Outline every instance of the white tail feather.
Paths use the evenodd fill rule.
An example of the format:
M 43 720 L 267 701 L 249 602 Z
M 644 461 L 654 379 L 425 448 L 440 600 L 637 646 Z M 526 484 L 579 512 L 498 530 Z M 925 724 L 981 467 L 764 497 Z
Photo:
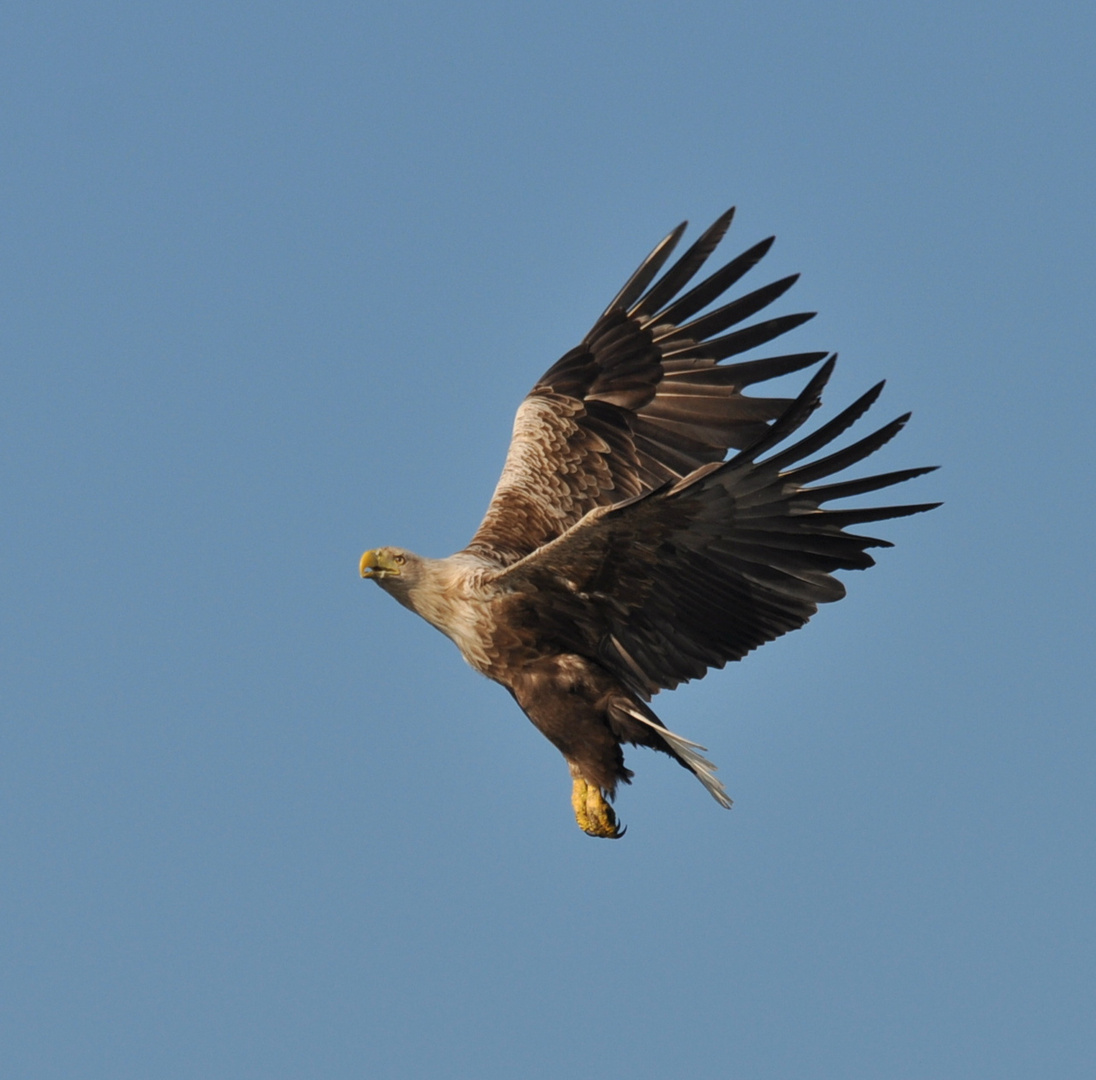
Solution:
M 696 776 L 716 801 L 726 808 L 731 808 L 732 802 L 722 782 L 714 775 L 717 767 L 702 754 L 707 748 L 673 732 L 643 714 L 632 703 L 618 702 L 618 707 L 630 716 L 644 724 L 659 734 Z

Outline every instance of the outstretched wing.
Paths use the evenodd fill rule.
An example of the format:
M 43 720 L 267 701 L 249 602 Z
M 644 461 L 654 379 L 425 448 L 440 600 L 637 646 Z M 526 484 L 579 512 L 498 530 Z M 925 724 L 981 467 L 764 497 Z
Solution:
M 734 209 L 722 215 L 656 283 L 652 284 L 686 228 L 684 223 L 666 237 L 629 279 L 580 346 L 565 354 L 538 382 L 518 410 L 507 460 L 484 520 L 466 550 L 508 566 L 561 535 L 593 508 L 612 505 L 687 475 L 701 465 L 721 461 L 729 448 L 740 449 L 756 441 L 790 403 L 786 398 L 747 398 L 741 391 L 750 385 L 804 368 L 825 358 L 824 352 L 802 353 L 721 365 L 721 361 L 768 342 L 813 317 L 812 313 L 786 315 L 725 333 L 781 296 L 798 278 L 794 274 L 696 317 L 752 268 L 772 246 L 772 237 L 755 245 L 687 292 L 681 293 L 727 232 Z
M 821 603 L 840 599 L 846 590 L 832 572 L 872 566 L 869 547 L 890 546 L 888 541 L 846 533 L 846 526 L 904 516 L 933 508 L 937 503 L 834 510 L 821 509 L 828 502 L 885 488 L 932 470 L 917 468 L 809 487 L 866 458 L 904 427 L 908 413 L 854 444 L 807 463 L 800 463 L 838 438 L 879 397 L 882 382 L 813 434 L 760 460 L 801 426 L 816 406 L 834 364 L 831 359 L 762 438 L 727 462 L 703 466 L 685 478 L 618 505 L 595 510 L 557 540 L 504 571 L 498 582 L 532 598 L 539 635 L 562 648 L 600 659 L 630 689 L 644 699 L 745 655 L 759 645 L 805 624 Z

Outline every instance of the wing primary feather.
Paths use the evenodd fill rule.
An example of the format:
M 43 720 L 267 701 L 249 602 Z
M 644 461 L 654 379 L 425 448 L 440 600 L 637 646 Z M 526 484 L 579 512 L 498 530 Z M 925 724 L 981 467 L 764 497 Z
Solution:
M 775 241 L 775 237 L 768 237 L 728 263 L 676 301 L 667 309 L 652 316 L 657 323 L 667 322 L 679 325 L 698 313 L 740 279 L 761 260 Z
M 793 274 L 737 299 L 694 321 L 668 330 L 663 335 L 655 334 L 656 342 L 665 337 L 684 335 L 696 342 L 703 342 L 733 325 L 757 313 L 787 291 L 799 279 L 799 274 Z
M 682 222 L 657 245 L 631 276 L 602 314 L 602 318 L 618 308 L 626 309 L 641 295 L 671 255 L 682 234 L 687 226 L 687 222 Z
M 788 437 L 803 424 L 820 404 L 822 392 L 833 372 L 838 355 L 832 354 L 814 375 L 793 403 L 769 428 L 765 436 L 741 451 L 725 463 L 728 467 L 745 462 L 751 462 Z
M 792 354 L 726 365 L 713 365 L 672 373 L 664 379 L 664 384 L 673 385 L 679 382 L 688 385 L 727 385 L 740 388 L 795 372 L 819 362 L 829 356 L 827 351 Z
M 934 471 L 938 466 L 929 466 L 895 471 L 855 480 L 848 481 L 807 489 L 812 502 L 819 504 L 864 494 L 897 484 Z
M 941 501 L 923 504 L 843 510 L 832 510 L 820 511 L 826 523 L 837 528 L 843 528 L 848 525 L 860 524 L 908 516 L 932 510 L 941 506 Z M 893 546 L 891 542 L 879 540 L 869 540 L 875 546 Z M 857 537 L 862 542 L 867 538 Z
M 646 315 L 658 312 L 661 307 L 672 300 L 692 278 L 716 248 L 728 230 L 736 209 L 731 207 L 713 223 L 689 249 L 637 303 L 627 313 L 632 317 L 641 319 Z
M 862 439 L 834 453 L 783 474 L 784 479 L 802 486 L 842 470 L 862 460 L 886 444 L 903 428 L 911 416 L 907 413 Z M 768 460 L 765 465 L 772 465 Z
M 804 458 L 825 446 L 837 438 L 861 417 L 878 398 L 885 384 L 884 381 L 880 381 L 835 417 L 811 434 L 783 451 L 768 459 L 766 463 L 773 468 L 780 470 Z
M 669 358 L 684 352 L 690 352 L 703 357 L 718 361 L 760 346 L 814 318 L 815 312 L 788 315 L 756 324 L 720 338 L 716 338 L 698 345 L 691 343 L 675 349 L 668 349 L 665 355 Z

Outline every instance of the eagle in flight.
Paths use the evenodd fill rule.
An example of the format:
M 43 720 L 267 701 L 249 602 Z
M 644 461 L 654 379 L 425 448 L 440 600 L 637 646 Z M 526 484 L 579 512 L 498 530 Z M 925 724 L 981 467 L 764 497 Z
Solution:
M 843 598 L 846 588 L 832 573 L 873 566 L 868 548 L 891 546 L 887 541 L 846 532 L 847 527 L 923 512 L 939 503 L 824 509 L 831 502 L 889 487 L 932 470 L 919 467 L 842 481 L 830 478 L 884 446 L 905 424 L 909 413 L 840 449 L 832 446 L 867 410 L 881 393 L 882 382 L 811 433 L 792 440 L 819 404 L 837 357 L 818 351 L 727 362 L 805 323 L 814 313 L 790 314 L 740 326 L 783 294 L 799 275 L 789 276 L 706 311 L 764 257 L 774 238 L 765 239 L 685 291 L 732 223 L 733 209 L 724 214 L 659 278 L 687 225 L 674 229 L 638 267 L 583 340 L 543 374 L 518 409 L 508 456 L 485 517 L 467 547 L 445 559 L 430 559 L 393 546 L 365 551 L 359 572 L 453 640 L 470 666 L 504 686 L 536 727 L 560 750 L 571 771 L 576 822 L 589 835 L 614 839 L 624 834 L 611 805 L 619 783 L 631 781 L 622 743 L 660 750 L 689 770 L 724 808 L 732 803 L 699 745 L 667 729 L 648 704 L 654 695 L 723 665 L 806 623 L 820 604 Z M 745 396 L 746 387 L 821 364 L 795 399 Z

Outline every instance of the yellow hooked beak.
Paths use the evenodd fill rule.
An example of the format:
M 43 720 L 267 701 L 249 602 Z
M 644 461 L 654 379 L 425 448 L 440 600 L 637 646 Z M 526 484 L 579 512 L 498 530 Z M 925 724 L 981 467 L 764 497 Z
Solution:
M 363 554 L 360 564 L 360 573 L 362 578 L 367 579 L 400 574 L 399 566 L 394 559 L 382 552 L 375 550 L 369 550 Z

